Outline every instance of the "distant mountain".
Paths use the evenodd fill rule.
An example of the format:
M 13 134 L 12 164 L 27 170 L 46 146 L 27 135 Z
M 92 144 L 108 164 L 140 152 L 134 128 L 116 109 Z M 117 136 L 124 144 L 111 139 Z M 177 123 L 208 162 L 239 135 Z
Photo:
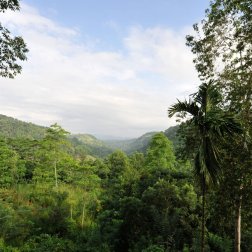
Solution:
M 98 139 L 94 136 L 90 134 L 73 134 L 69 137 L 72 138 L 76 138 L 83 143 L 84 143 L 91 146 L 95 146 L 99 147 L 98 146 L 102 147 L 104 146 L 104 142 L 103 141 Z
M 137 151 L 141 152 L 145 152 L 148 147 L 150 141 L 152 137 L 156 132 L 150 132 L 145 134 L 138 138 L 126 140 L 100 140 L 93 136 L 94 135 L 86 134 L 79 134 L 71 135 L 70 138 L 71 143 L 75 146 L 75 148 L 81 152 L 82 151 L 88 153 L 88 154 L 100 157 L 104 157 L 112 152 L 117 149 L 121 149 L 123 151 L 128 154 L 131 154 Z
M 104 142 L 103 141 L 98 139 L 94 136 L 89 134 L 74 134 L 69 136 L 69 139 L 75 148 L 77 152 L 81 153 L 85 153 L 89 155 L 100 157 L 104 157 L 109 154 L 113 152 L 113 149 Z
M 127 154 L 131 154 L 137 151 L 141 152 L 145 152 L 148 147 L 150 141 L 154 134 L 158 133 L 156 132 L 151 132 L 147 133 L 138 138 L 127 140 L 110 140 L 104 141 L 107 145 L 114 149 L 120 149 L 127 153 Z
M 14 118 L 3 115 L 0 115 L 0 136 L 11 138 L 21 138 L 36 139 L 40 139 L 44 137 L 46 129 L 46 127 L 39 126 L 32 123 L 30 123 L 24 122 Z
M 152 138 L 157 132 L 148 132 L 141 136 L 142 137 L 126 140 L 101 140 L 92 135 L 88 134 L 78 134 L 70 135 L 70 139 L 71 143 L 76 147 L 74 148 L 80 151 L 80 152 L 84 152 L 90 155 L 100 157 L 104 157 L 113 152 L 114 150 L 119 149 L 123 151 L 128 154 L 131 154 L 137 151 L 145 153 L 147 149 Z M 168 139 L 172 141 L 176 148 L 177 143 L 177 139 L 176 134 L 179 126 L 173 126 L 164 131 L 164 133 Z
M 138 138 L 127 140 L 108 140 L 104 141 L 107 145 L 113 149 L 120 149 L 128 154 L 131 154 L 137 151 L 140 152 L 146 152 L 146 151 L 153 136 L 154 135 L 159 132 L 148 132 Z M 168 139 L 172 141 L 175 146 L 176 146 L 177 142 L 176 134 L 179 126 L 173 126 L 175 127 L 171 127 L 164 131 L 164 133 L 167 137 Z
M 69 140 L 72 144 L 77 154 L 82 155 L 89 155 L 99 157 L 104 157 L 111 153 L 116 149 L 120 149 L 128 154 L 131 154 L 137 151 L 141 152 L 145 152 L 147 150 L 149 143 L 153 136 L 156 132 L 148 132 L 140 137 L 132 139 L 126 140 L 100 140 L 94 136 L 89 134 L 73 134 L 69 136 Z M 4 115 L 0 115 L 0 136 L 11 138 L 19 138 L 38 139 L 42 139 L 45 135 L 46 127 L 39 126 L 32 123 L 24 122 Z M 174 144 L 176 147 L 177 141 L 176 133 L 179 126 L 171 127 L 164 131 L 165 134 Z

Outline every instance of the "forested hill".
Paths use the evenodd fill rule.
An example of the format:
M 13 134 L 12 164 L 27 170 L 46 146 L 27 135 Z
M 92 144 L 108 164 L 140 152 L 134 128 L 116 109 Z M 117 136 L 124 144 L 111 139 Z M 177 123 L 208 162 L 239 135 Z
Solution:
M 152 138 L 157 132 L 148 132 L 138 138 L 126 140 L 108 140 L 104 142 L 113 149 L 120 149 L 127 153 L 127 154 L 131 154 L 137 151 L 140 152 L 145 152 L 147 149 Z M 173 126 L 175 127 L 171 127 L 164 131 L 164 133 L 167 137 L 168 139 L 172 141 L 174 145 L 176 145 L 178 140 L 177 141 L 176 134 L 179 126 Z
M 101 140 L 97 139 L 95 136 L 88 134 L 74 134 L 69 136 L 70 141 L 73 145 L 74 146 L 76 151 L 80 153 L 85 153 L 91 155 L 91 156 L 104 157 L 109 154 L 113 152 L 113 148 L 109 147 L 106 143 Z
M 76 149 L 83 152 L 83 151 L 90 155 L 94 156 L 103 157 L 113 152 L 114 150 L 119 149 L 123 151 L 128 154 L 132 154 L 135 152 L 141 152 L 145 153 L 147 149 L 152 138 L 157 132 L 148 132 L 150 133 L 146 133 L 138 138 L 131 139 L 125 140 L 107 140 L 101 141 L 103 140 L 98 139 L 94 136 L 89 134 L 79 134 L 71 135 L 70 138 L 71 143 L 75 146 L 75 150 Z M 169 135 L 166 136 L 169 138 Z
M 139 138 L 124 140 L 106 140 L 105 143 L 113 149 L 120 149 L 127 153 L 127 154 L 131 154 L 137 151 L 141 152 L 145 152 L 153 135 L 158 132 L 150 132 L 146 133 Z
M 40 139 L 44 137 L 46 131 L 46 127 L 39 126 L 32 123 L 30 123 L 24 122 L 14 118 L 3 115 L 0 115 L 0 135 L 4 137 L 13 138 L 21 138 L 36 139 Z
M 108 140 L 104 141 L 96 138 L 95 136 L 88 134 L 73 134 L 69 136 L 69 139 L 77 151 L 93 156 L 100 157 L 104 157 L 112 152 L 116 149 L 120 149 L 128 154 L 131 154 L 137 151 L 140 152 L 145 152 L 149 145 L 149 143 L 153 136 L 156 132 L 149 132 L 137 138 L 125 140 Z M 0 136 L 11 138 L 19 138 L 38 139 L 42 139 L 44 136 L 47 128 L 45 127 L 26 122 L 10 117 L 4 115 L 0 115 Z M 164 131 L 165 135 L 176 145 L 176 133 L 178 126 L 174 126 L 176 127 L 171 127 Z

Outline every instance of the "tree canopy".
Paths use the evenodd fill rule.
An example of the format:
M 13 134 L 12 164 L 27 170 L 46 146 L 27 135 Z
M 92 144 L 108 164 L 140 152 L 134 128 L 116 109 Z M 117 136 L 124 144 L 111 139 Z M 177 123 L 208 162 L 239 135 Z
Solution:
M 9 30 L 0 23 L 0 76 L 4 77 L 13 78 L 22 71 L 22 67 L 19 63 L 19 61 L 23 61 L 27 59 L 26 55 L 28 51 L 26 44 L 21 36 L 12 36 Z M 18 11 L 20 7 L 18 0 L 0 0 L 0 12 L 4 12 L 7 10 Z

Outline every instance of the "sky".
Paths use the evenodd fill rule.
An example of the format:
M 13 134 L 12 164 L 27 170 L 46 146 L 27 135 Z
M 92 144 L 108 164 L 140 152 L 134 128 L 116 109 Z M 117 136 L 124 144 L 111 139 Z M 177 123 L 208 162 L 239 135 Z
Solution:
M 28 60 L 22 64 L 23 72 L 14 79 L 0 78 L 0 113 L 25 121 L 45 126 L 49 126 L 56 122 L 72 133 L 90 133 L 102 138 L 129 138 L 138 137 L 147 132 L 164 130 L 175 124 L 175 119 L 168 118 L 167 109 L 178 99 L 184 99 L 197 90 L 199 83 L 192 61 L 194 57 L 185 43 L 185 35 L 193 33 L 192 25 L 202 19 L 209 4 L 207 0 L 75 0 L 22 0 L 20 12 L 6 12 L 0 15 L 0 22 L 16 35 L 22 35 L 29 49 Z

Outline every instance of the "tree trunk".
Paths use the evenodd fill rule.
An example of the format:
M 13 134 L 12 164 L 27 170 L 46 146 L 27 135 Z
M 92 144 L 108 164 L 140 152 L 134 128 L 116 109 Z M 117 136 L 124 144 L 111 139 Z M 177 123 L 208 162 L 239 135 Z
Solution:
M 82 229 L 84 225 L 85 213 L 85 202 L 83 205 L 82 214 L 81 225 Z
M 55 187 L 58 188 L 58 184 L 57 173 L 57 162 L 55 159 L 54 164 L 54 168 L 55 182 Z
M 205 180 L 203 175 L 202 184 L 202 215 L 201 232 L 201 252 L 204 252 L 205 250 Z
M 70 217 L 72 221 L 73 219 L 73 205 L 71 203 L 70 212 Z
M 242 200 L 242 196 L 240 196 L 240 198 L 236 206 L 235 223 L 235 252 L 240 252 L 241 238 L 241 214 Z

